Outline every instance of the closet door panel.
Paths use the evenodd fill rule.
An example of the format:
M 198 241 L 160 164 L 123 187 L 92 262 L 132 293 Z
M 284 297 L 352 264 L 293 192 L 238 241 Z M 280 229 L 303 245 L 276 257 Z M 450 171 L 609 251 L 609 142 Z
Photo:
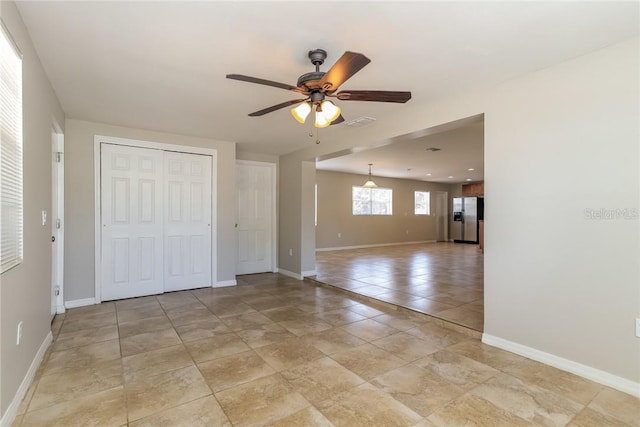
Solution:
M 108 144 L 101 144 L 101 221 L 102 225 L 101 248 L 101 301 L 162 293 L 164 288 L 162 265 L 163 261 L 163 246 L 162 201 L 163 151 L 157 150 Z
M 212 160 L 210 156 L 171 152 L 166 152 L 164 157 L 167 203 L 165 209 L 164 239 L 166 248 L 165 277 L 165 291 L 171 291 L 211 286 L 211 186 Z

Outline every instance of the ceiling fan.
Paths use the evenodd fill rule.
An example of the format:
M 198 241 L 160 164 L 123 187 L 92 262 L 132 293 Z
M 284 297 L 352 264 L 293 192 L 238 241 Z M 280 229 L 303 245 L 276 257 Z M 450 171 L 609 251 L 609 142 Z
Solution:
M 306 98 L 287 101 L 249 114 L 250 117 L 260 116 L 292 105 L 300 104 L 291 110 L 293 117 L 302 124 L 310 112 L 315 108 L 315 126 L 320 128 L 344 122 L 340 108 L 325 98 L 329 97 L 344 101 L 366 101 L 404 103 L 411 99 L 411 92 L 407 91 L 344 90 L 337 93 L 338 87 L 372 61 L 361 53 L 347 51 L 340 58 L 327 72 L 321 72 L 320 68 L 327 56 L 327 51 L 320 49 L 315 49 L 308 52 L 309 61 L 315 66 L 315 71 L 303 74 L 298 79 L 296 86 L 239 74 L 227 74 L 227 78 L 237 80 L 285 89 L 304 95 Z

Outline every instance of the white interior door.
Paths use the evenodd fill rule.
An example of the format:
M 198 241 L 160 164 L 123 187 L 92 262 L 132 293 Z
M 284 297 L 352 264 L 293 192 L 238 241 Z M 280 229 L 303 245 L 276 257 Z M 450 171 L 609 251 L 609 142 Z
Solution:
M 211 286 L 211 186 L 212 160 L 211 156 L 173 152 L 164 152 L 165 188 L 164 231 L 165 258 L 164 263 L 164 291 L 172 291 Z
M 163 289 L 163 184 L 163 152 L 158 150 L 107 144 L 101 144 L 101 208 L 102 219 L 101 254 L 101 297 L 102 301 L 162 293 Z
M 52 232 L 52 263 L 51 314 L 52 318 L 57 313 L 64 313 L 63 292 L 64 254 L 64 236 L 63 227 L 64 205 L 64 142 L 63 135 L 58 133 L 53 127 L 51 136 L 52 142 L 52 185 L 51 214 L 49 220 Z
M 275 194 L 273 188 L 275 177 L 273 164 L 263 164 L 255 162 L 238 162 L 236 170 L 238 199 L 238 239 L 237 274 L 246 274 L 273 271 L 273 234 L 274 230 L 273 219 L 274 198 Z

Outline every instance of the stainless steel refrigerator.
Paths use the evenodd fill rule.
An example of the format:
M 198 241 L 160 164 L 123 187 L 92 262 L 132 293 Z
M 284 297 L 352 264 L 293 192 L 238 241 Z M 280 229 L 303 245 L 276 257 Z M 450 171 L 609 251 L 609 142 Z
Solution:
M 472 243 L 477 244 L 479 241 L 479 221 L 483 220 L 484 210 L 484 198 L 480 197 L 457 197 L 453 199 L 453 210 L 454 230 L 460 237 L 460 239 L 455 239 L 454 242 L 461 243 Z

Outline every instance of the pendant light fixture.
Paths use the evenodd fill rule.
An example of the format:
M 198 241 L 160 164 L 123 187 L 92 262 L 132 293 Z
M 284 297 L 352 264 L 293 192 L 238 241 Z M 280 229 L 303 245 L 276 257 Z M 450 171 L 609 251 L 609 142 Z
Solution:
M 369 168 L 368 180 L 363 185 L 364 188 L 376 188 L 378 187 L 372 179 L 371 169 L 372 165 L 372 163 L 370 163 L 368 164 Z

